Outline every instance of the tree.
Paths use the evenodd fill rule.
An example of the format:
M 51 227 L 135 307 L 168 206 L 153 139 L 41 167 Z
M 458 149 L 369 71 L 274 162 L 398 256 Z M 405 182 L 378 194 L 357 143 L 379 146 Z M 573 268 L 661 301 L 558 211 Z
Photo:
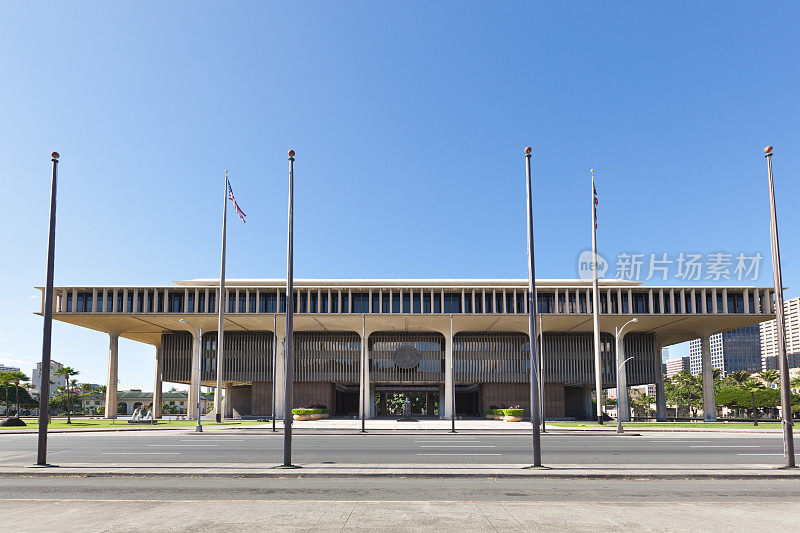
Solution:
M 692 415 L 696 417 L 696 410 L 702 403 L 702 388 L 700 379 L 684 370 L 674 376 L 678 397 L 685 400 L 688 408 L 692 411 Z
M 647 418 L 650 416 L 651 406 L 656 400 L 654 396 L 651 395 L 638 393 L 633 398 L 633 402 L 635 406 L 641 409 L 644 413 L 644 417 Z
M 16 416 L 19 417 L 20 411 L 20 400 L 19 393 L 20 383 L 29 381 L 31 379 L 21 371 L 13 371 L 8 373 L 10 380 L 14 383 L 15 387 L 16 395 Z
M 731 385 L 736 386 L 742 386 L 750 377 L 749 373 L 745 371 L 735 371 L 730 373 L 729 373 L 726 379 Z
M 769 369 L 758 373 L 757 375 L 762 381 L 771 385 L 779 381 L 780 375 L 779 371 L 774 369 Z
M 10 408 L 8 391 L 8 387 L 12 381 L 11 376 L 12 372 L 8 371 L 2 371 L 0 374 L 0 384 L 2 384 L 5 390 L 5 402 L 6 406 L 5 413 L 6 417 L 10 417 Z
M 790 386 L 794 388 L 799 387 L 800 387 L 800 375 L 798 375 L 793 378 L 792 378 L 790 382 Z
M 754 425 L 758 426 L 757 417 L 755 394 L 757 391 L 765 389 L 764 384 L 754 378 L 749 379 L 743 384 L 743 388 L 748 391 L 751 395 L 752 402 L 753 414 Z
M 63 367 L 59 368 L 54 372 L 54 375 L 58 375 L 66 377 L 66 388 L 65 386 L 67 401 L 67 424 L 71 424 L 71 409 L 70 386 L 70 379 L 71 377 L 79 374 L 79 372 L 68 366 Z

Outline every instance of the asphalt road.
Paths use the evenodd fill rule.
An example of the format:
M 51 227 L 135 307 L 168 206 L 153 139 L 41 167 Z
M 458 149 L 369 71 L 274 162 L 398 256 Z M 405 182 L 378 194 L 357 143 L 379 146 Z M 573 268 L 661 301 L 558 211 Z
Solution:
M 737 503 L 780 502 L 800 504 L 800 480 L 647 480 L 585 480 L 470 478 L 361 478 L 357 479 L 307 478 L 137 478 L 9 477 L 0 482 L 0 500 L 19 499 L 110 501 L 348 501 L 446 501 L 586 502 L 713 503 Z
M 186 431 L 154 431 L 54 434 L 49 435 L 48 458 L 52 463 L 282 463 L 283 434 L 253 429 L 210 432 L 198 434 Z M 543 460 L 544 464 L 781 464 L 783 455 L 781 435 L 777 434 L 643 433 L 639 435 L 587 434 L 558 434 L 550 432 L 542 436 Z M 369 434 L 306 432 L 295 432 L 293 463 L 312 463 L 429 464 L 434 463 L 467 464 L 528 463 L 531 455 L 531 439 L 529 435 L 477 432 L 452 434 L 444 432 L 419 431 L 411 433 Z M 4 435 L 0 432 L 0 465 L 33 462 L 36 455 L 36 435 Z

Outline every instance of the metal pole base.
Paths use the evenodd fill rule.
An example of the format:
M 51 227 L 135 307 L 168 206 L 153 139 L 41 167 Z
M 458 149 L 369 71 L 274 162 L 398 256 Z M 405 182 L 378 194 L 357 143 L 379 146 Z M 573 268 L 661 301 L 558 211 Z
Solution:
M 39 463 L 28 466 L 31 468 L 55 468 L 60 466 L 58 465 L 45 463 L 43 464 L 37 464 Z
M 291 465 L 279 465 L 272 468 L 279 469 L 299 469 L 303 467 L 297 465 L 293 465 L 289 464 Z
M 531 466 L 525 466 L 521 468 L 530 470 L 532 469 L 539 470 L 549 470 L 552 468 L 540 465 L 539 466 L 533 465 L 529 465 Z
M 222 418 L 220 414 L 217 414 L 216 417 L 216 421 L 217 423 L 221 423 L 222 422 Z
M 198 425 L 199 426 L 195 426 L 195 432 L 203 432 L 202 426 Z

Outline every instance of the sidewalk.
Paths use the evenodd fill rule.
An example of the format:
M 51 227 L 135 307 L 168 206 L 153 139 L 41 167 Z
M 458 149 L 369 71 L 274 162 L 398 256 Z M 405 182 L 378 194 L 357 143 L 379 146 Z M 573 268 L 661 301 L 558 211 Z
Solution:
M 0 477 L 19 476 L 69 476 L 92 477 L 146 476 L 151 477 L 261 477 L 265 478 L 310 477 L 354 478 L 371 477 L 449 477 L 521 478 L 608 479 L 800 479 L 800 468 L 783 469 L 767 464 L 696 464 L 692 465 L 666 464 L 637 465 L 633 464 L 600 465 L 580 464 L 560 464 L 540 469 L 528 468 L 523 464 L 328 464 L 317 463 L 301 465 L 302 468 L 284 469 L 272 464 L 227 463 L 167 463 L 163 464 L 113 463 L 63 463 L 56 467 L 38 467 L 23 463 L 7 464 L 0 466 Z
M 745 423 L 732 423 L 717 427 L 704 427 L 699 425 L 695 428 L 671 427 L 669 422 L 655 427 L 646 427 L 634 425 L 625 426 L 625 433 L 658 432 L 693 432 L 767 434 L 779 434 L 783 431 L 779 428 L 754 427 Z M 410 422 L 393 419 L 366 419 L 366 431 L 451 431 L 451 421 L 438 419 L 422 419 L 418 421 Z M 506 422 L 495 420 L 477 419 L 455 420 L 456 431 L 496 431 L 526 433 L 531 431 L 530 422 Z M 337 419 L 301 421 L 293 421 L 293 429 L 304 430 L 361 431 L 361 419 Z M 179 430 L 192 431 L 194 426 L 169 426 L 165 425 L 141 426 L 120 424 L 112 427 L 84 428 L 66 428 L 50 429 L 47 433 L 64 433 L 130 431 Z M 546 424 L 547 432 L 554 433 L 616 433 L 616 423 L 612 421 L 602 425 L 590 423 L 579 426 L 557 426 L 558 422 Z M 272 421 L 259 424 L 239 424 L 232 422 L 220 425 L 214 424 L 203 425 L 206 431 L 243 431 L 272 429 Z M 37 428 L 0 429 L 0 435 L 37 433 Z M 276 429 L 283 429 L 283 420 L 276 420 Z M 800 423 L 793 429 L 800 436 Z

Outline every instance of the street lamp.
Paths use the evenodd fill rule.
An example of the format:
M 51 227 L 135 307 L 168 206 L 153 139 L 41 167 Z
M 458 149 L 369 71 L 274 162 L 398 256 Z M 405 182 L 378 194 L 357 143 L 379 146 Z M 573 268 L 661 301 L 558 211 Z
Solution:
M 197 399 L 197 424 L 195 428 L 195 432 L 203 432 L 201 421 L 201 388 L 202 368 L 202 364 L 200 350 L 198 350 L 198 376 Z M 179 322 L 190 326 L 194 331 L 196 336 L 195 337 L 197 343 L 202 343 L 202 328 L 199 329 L 185 319 L 180 319 Z
M 615 348 L 616 354 L 615 358 L 617 366 L 616 378 L 617 398 L 617 433 L 619 434 L 623 433 L 623 429 L 620 410 L 622 394 L 620 378 L 621 371 L 626 363 L 634 357 L 630 357 L 626 359 L 620 364 L 620 336 L 625 328 L 628 324 L 638 322 L 639 318 L 632 318 L 620 328 L 615 328 Z M 627 379 L 626 381 L 626 390 L 627 388 Z M 628 408 L 626 400 L 625 405 Z

